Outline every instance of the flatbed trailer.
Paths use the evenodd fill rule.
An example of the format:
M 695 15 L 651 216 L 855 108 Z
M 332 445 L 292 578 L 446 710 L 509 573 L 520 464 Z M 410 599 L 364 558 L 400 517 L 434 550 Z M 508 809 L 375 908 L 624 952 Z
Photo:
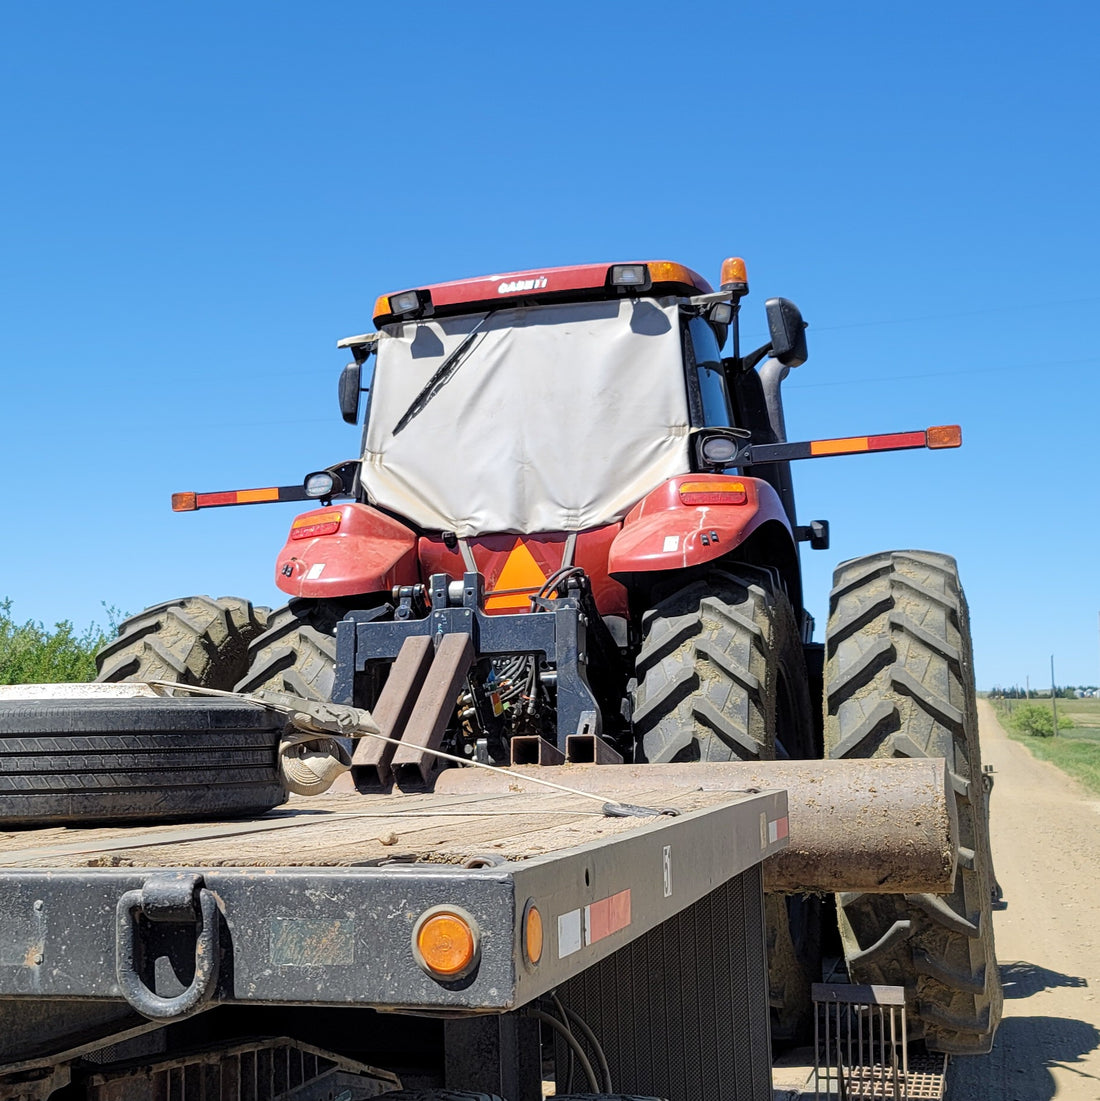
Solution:
M 387 795 L 335 794 L 300 800 L 258 818 L 240 821 L 16 830 L 0 833 L 0 1098 L 84 1098 L 359 1097 L 394 1087 L 463 1090 L 529 1101 L 541 1096 L 546 1075 L 566 1094 L 569 1036 L 557 1041 L 557 1072 L 550 1068 L 546 1009 L 565 1008 L 556 1028 L 580 1016 L 599 1039 L 615 1091 L 673 1098 L 770 1098 L 767 968 L 764 943 L 762 861 L 787 846 L 787 792 L 703 790 L 656 780 L 650 789 L 633 785 L 628 803 L 676 813 L 611 818 L 592 798 L 558 792 Z M 276 1042 L 296 1053 L 323 1052 L 350 1092 L 329 1091 L 300 1071 L 296 1093 L 277 1075 L 248 1093 L 226 1068 L 239 1067 L 242 1047 Z M 426 915 L 458 914 L 474 934 L 474 961 L 452 979 L 429 972 L 415 945 Z M 187 1075 L 198 1057 L 207 1077 Z M 579 1088 L 604 1092 L 603 1074 L 594 1083 Z

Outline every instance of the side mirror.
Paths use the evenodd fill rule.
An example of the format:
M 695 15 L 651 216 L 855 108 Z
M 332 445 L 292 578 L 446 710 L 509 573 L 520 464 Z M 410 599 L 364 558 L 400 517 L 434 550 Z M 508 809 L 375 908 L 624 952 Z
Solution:
M 345 422 L 353 425 L 358 423 L 361 397 L 361 367 L 359 363 L 350 363 L 345 366 L 339 380 L 339 404 L 342 417 Z
M 804 363 L 808 357 L 805 330 L 807 326 L 797 306 L 789 300 L 782 298 L 771 298 L 766 301 L 765 305 L 772 348 L 771 353 L 773 357 L 786 367 L 797 367 Z

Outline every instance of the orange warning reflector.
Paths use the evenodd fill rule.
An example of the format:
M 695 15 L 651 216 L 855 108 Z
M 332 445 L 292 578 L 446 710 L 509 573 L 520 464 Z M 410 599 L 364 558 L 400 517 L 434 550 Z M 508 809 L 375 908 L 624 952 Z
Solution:
M 523 940 L 525 955 L 528 962 L 537 965 L 540 961 L 543 949 L 543 925 L 540 912 L 533 903 L 529 903 L 524 916 L 524 936 Z
M 181 492 L 172 494 L 172 511 L 192 511 L 197 509 L 196 492 Z
M 682 482 L 679 487 L 679 494 L 681 502 L 686 505 L 741 505 L 747 503 L 747 492 L 743 482 L 725 482 L 709 481 L 707 482 Z
M 523 610 L 529 607 L 529 596 L 541 588 L 547 580 L 547 576 L 534 558 L 527 545 L 518 538 L 493 586 L 499 595 L 490 595 L 485 602 L 486 610 L 508 609 Z
M 928 449 L 952 448 L 961 446 L 961 425 L 945 425 L 929 427 L 926 433 L 927 445 Z
M 435 907 L 423 913 L 413 930 L 413 948 L 418 961 L 432 976 L 447 979 L 458 978 L 467 973 L 476 961 L 478 946 L 476 924 L 469 914 L 457 907 Z

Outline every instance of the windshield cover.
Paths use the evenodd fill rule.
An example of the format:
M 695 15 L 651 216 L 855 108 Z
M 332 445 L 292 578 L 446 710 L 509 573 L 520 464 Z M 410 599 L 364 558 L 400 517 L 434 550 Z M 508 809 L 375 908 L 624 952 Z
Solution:
M 624 299 L 612 301 L 506 309 L 460 317 L 393 324 L 381 330 L 360 476 L 371 500 L 428 530 L 452 530 L 463 537 L 488 533 L 581 530 L 618 520 L 646 493 L 670 477 L 688 471 L 688 417 L 677 304 L 674 300 Z M 461 349 L 452 368 L 446 361 Z

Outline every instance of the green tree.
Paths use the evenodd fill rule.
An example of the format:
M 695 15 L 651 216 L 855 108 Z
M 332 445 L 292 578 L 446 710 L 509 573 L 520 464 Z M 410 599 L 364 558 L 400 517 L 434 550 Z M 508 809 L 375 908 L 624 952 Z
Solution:
M 97 624 L 92 624 L 80 633 L 76 633 L 70 621 L 57 622 L 51 630 L 33 619 L 17 624 L 11 615 L 11 599 L 0 600 L 0 684 L 83 682 L 93 680 L 96 673 L 94 654 L 109 636 Z M 110 636 L 114 635 L 118 614 L 115 609 L 105 608 L 110 622 Z
M 1052 709 L 1034 704 L 1025 704 L 1014 709 L 1009 719 L 1012 726 L 1021 733 L 1037 737 L 1051 737 L 1054 733 L 1054 722 Z M 1059 730 L 1072 728 L 1073 722 L 1065 716 L 1060 716 L 1058 723 Z

